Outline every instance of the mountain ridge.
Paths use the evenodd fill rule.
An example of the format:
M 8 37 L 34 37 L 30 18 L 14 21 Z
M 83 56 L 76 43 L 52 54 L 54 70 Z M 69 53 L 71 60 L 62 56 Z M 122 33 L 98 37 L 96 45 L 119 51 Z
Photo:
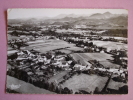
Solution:
M 30 24 L 31 22 L 31 24 L 44 23 L 41 25 L 47 25 L 45 24 L 49 25 L 51 24 L 54 25 L 66 25 L 66 24 L 71 26 L 78 25 L 83 25 L 81 24 L 85 25 L 92 26 L 90 25 L 101 27 L 100 25 L 111 27 L 116 27 L 120 26 L 122 29 L 121 25 L 122 26 L 125 28 L 127 28 L 127 22 L 128 24 L 127 20 L 128 22 L 127 18 L 128 19 L 127 15 L 123 14 L 113 14 L 109 12 L 106 12 L 102 14 L 100 13 L 91 14 L 90 16 L 86 15 L 87 16 L 83 15 L 78 16 L 74 14 L 60 14 L 60 16 L 56 16 L 56 18 L 43 17 L 39 19 L 35 18 L 23 19 L 10 19 L 8 20 L 8 24 L 18 23 L 16 24 L 22 23 L 26 24 L 26 23 Z M 59 18 L 60 17 L 62 18 Z

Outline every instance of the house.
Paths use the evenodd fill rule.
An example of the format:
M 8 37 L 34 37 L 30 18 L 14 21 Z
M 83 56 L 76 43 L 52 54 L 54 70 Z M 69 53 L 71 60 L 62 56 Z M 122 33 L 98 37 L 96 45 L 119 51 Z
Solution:
M 38 71 L 36 72 L 34 73 L 40 76 L 45 74 L 44 73 L 40 71 Z
M 53 59 L 55 60 L 60 61 L 65 61 L 65 57 L 63 56 L 57 56 Z
M 64 68 L 69 68 L 70 66 L 67 61 L 63 61 L 57 66 Z
M 52 65 L 59 65 L 61 62 L 58 60 L 55 60 L 51 61 Z
M 25 53 L 21 51 L 20 51 L 16 54 L 19 55 L 23 55 Z
M 105 53 L 103 49 L 102 51 L 99 52 L 101 53 Z
M 79 70 L 85 70 L 86 68 L 86 66 L 83 66 L 79 64 L 75 64 L 74 67 L 74 69 L 78 71 Z

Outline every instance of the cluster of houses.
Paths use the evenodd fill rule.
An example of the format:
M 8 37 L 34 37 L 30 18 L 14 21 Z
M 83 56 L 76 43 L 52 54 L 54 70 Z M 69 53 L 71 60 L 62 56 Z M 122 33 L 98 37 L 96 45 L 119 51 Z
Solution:
M 57 72 L 68 70 L 72 71 L 71 70 L 70 65 L 71 67 L 72 60 L 67 59 L 67 62 L 66 59 L 67 55 L 56 55 L 55 53 L 51 53 L 41 54 L 40 53 L 33 50 L 29 51 L 27 50 L 23 50 L 25 51 L 20 51 L 13 54 L 9 56 L 8 57 L 8 64 L 12 65 L 12 67 L 8 69 L 7 74 L 17 78 L 25 81 L 28 82 L 33 83 L 31 84 L 42 86 L 43 83 L 43 88 L 45 88 L 52 91 L 56 92 L 55 87 L 54 89 L 51 87 L 48 88 L 48 84 L 49 85 L 54 83 L 48 83 L 48 80 L 53 76 L 57 74 Z M 62 93 L 58 91 L 57 93 Z M 68 94 L 70 91 L 67 93 Z M 64 91 L 63 93 L 65 93 Z M 39 85 L 40 84 L 42 85 Z
M 30 37 L 23 37 L 19 39 L 13 39 L 8 41 L 8 45 L 12 47 L 12 48 L 19 49 L 21 48 L 19 47 L 26 46 L 27 46 L 27 42 L 30 41 L 35 41 L 37 39 L 32 36 L 28 36 Z
M 108 68 L 105 66 L 99 63 L 92 63 L 94 64 L 90 63 L 89 65 L 85 66 L 84 66 L 80 64 L 75 64 L 73 67 L 75 71 L 82 71 L 84 73 L 91 75 L 92 74 L 96 74 L 100 76 L 108 76 L 109 77 L 113 72 L 113 77 L 118 77 L 116 78 L 120 77 L 122 82 L 125 82 L 126 83 L 128 79 L 128 74 L 127 69 L 124 69 L 120 67 L 119 69 L 113 68 Z M 99 61 L 94 61 L 97 62 Z

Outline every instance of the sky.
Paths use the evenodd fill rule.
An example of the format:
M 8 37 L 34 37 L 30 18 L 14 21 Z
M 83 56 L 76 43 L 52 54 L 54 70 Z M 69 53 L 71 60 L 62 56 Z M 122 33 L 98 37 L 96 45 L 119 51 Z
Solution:
M 128 10 L 124 9 L 55 9 L 57 8 L 53 9 L 49 9 L 49 8 L 47 9 L 43 8 L 41 9 L 8 9 L 8 19 L 13 19 L 26 18 L 30 18 L 45 17 L 55 17 L 61 14 L 68 14 L 83 15 L 90 15 L 96 13 L 102 13 L 109 12 L 113 14 L 128 14 Z

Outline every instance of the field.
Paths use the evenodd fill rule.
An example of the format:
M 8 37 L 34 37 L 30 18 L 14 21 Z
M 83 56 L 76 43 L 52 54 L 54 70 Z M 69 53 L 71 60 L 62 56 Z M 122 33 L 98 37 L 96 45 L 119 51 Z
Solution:
M 119 90 L 119 88 L 125 85 L 128 85 L 126 83 L 118 82 L 114 81 L 111 79 L 107 87 L 107 88 Z
M 43 39 L 45 40 L 39 40 L 31 42 L 28 42 L 29 46 L 23 48 L 21 49 L 25 49 L 29 50 L 33 49 L 39 52 L 45 53 L 51 50 L 60 50 L 65 52 L 66 53 L 71 53 L 73 51 L 83 50 L 83 48 L 77 47 L 73 44 L 71 44 L 65 41 L 61 40 L 53 39 L 48 39 L 50 40 Z
M 83 48 L 72 46 L 74 47 L 67 48 L 67 50 L 76 51 L 77 51 L 81 50 L 82 52 Z
M 89 41 L 94 43 L 92 44 L 95 44 L 97 46 L 106 47 L 104 48 L 113 49 L 111 50 L 117 49 L 118 50 L 123 49 L 127 50 L 128 48 L 127 44 L 117 42 L 105 41 L 91 41 Z
M 35 95 L 35 93 L 46 94 L 56 94 L 47 90 L 36 87 L 33 85 L 29 83 L 27 83 L 23 81 L 17 79 L 13 77 L 7 75 L 7 82 L 6 86 L 9 90 L 10 89 L 14 88 L 15 91 L 19 93 L 22 93 L 27 94 L 28 92 L 28 94 L 32 93 L 30 94 L 34 93 Z
M 22 39 L 26 37 L 30 37 L 32 36 L 28 36 L 24 35 L 19 37 L 20 36 L 13 36 L 9 34 L 8 34 L 7 38 L 8 36 L 8 40 L 17 39 Z
M 11 34 L 7 34 L 8 40 L 17 39 L 21 38 L 20 37 L 9 35 Z
M 102 90 L 105 85 L 105 83 L 106 83 L 108 78 L 107 77 L 103 77 L 95 75 L 89 75 L 83 74 L 77 75 L 78 74 L 75 75 L 64 83 L 63 85 L 64 87 L 68 87 L 70 89 L 74 90 L 75 92 L 79 90 L 85 90 L 89 92 L 92 91 L 93 92 L 97 86 L 101 92 L 101 90 Z
M 55 75 L 49 79 L 49 82 L 54 82 L 56 80 L 58 83 L 63 80 L 63 76 L 68 74 L 69 71 L 64 71 L 60 72 Z
M 13 48 L 8 45 L 7 50 L 10 51 L 8 50 L 13 50 Z
M 56 32 L 60 33 L 64 32 L 62 33 L 70 33 L 68 32 L 72 33 L 72 32 L 76 34 L 77 32 L 77 34 L 85 32 L 89 32 L 84 30 L 79 30 L 67 29 L 69 30 L 61 29 L 57 29 Z
M 58 50 L 67 54 L 69 54 L 73 51 L 66 49 L 60 49 L 62 50 Z
M 113 38 L 122 40 L 127 40 L 127 38 L 123 37 L 113 37 Z M 112 38 L 111 36 L 102 36 L 102 38 L 106 39 L 107 38 Z
M 106 67 L 120 68 L 118 67 L 120 66 L 109 61 L 112 60 L 113 60 L 113 59 L 110 54 L 102 53 L 74 53 L 70 55 L 75 59 L 73 60 L 77 60 L 76 61 L 80 60 L 80 63 L 83 65 L 87 65 L 89 60 L 97 60 Z

